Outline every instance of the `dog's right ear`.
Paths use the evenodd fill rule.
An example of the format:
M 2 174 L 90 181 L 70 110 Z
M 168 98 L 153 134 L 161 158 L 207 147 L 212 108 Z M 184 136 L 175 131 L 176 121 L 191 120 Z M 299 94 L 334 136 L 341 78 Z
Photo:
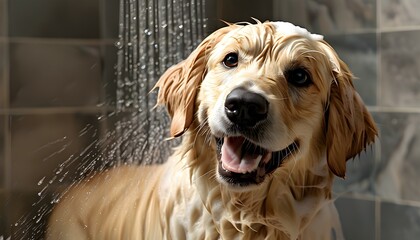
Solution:
M 169 68 L 161 77 L 156 84 L 154 88 L 159 88 L 157 103 L 165 105 L 171 117 L 171 124 L 170 131 L 171 137 L 176 137 L 180 136 L 186 131 L 193 121 L 195 110 L 195 102 L 198 90 L 202 80 L 204 79 L 207 70 L 206 68 L 208 56 L 214 47 L 228 32 L 237 27 L 236 25 L 230 25 L 216 31 L 203 40 L 195 50 L 191 53 L 187 59 Z

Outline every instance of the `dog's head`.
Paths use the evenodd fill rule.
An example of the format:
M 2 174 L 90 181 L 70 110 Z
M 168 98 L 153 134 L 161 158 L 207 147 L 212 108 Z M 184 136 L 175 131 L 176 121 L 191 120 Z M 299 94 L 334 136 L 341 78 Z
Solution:
M 159 88 L 158 103 L 165 104 L 172 118 L 170 134 L 174 137 L 181 136 L 196 119 L 202 127 L 208 128 L 218 147 L 218 178 L 221 182 L 234 186 L 242 186 L 257 185 L 265 180 L 265 176 L 275 171 L 286 160 L 292 155 L 297 159 L 311 153 L 314 148 L 324 148 L 329 168 L 337 176 L 344 177 L 347 160 L 354 157 L 368 145 L 374 141 L 377 131 L 372 118 L 363 104 L 352 83 L 352 75 L 348 68 L 339 58 L 334 50 L 318 35 L 312 34 L 302 28 L 283 22 L 267 22 L 250 25 L 230 25 L 215 32 L 205 39 L 187 59 L 167 70 L 155 86 Z

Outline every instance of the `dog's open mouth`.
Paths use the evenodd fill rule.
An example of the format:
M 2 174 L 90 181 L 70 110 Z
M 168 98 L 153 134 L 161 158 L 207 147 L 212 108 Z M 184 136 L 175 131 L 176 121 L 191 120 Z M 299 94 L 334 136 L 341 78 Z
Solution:
M 216 138 L 218 149 L 218 159 L 219 157 L 218 171 L 221 178 L 228 183 L 237 186 L 243 187 L 262 183 L 267 175 L 273 172 L 282 164 L 283 160 L 293 153 L 298 147 L 298 142 L 295 141 L 284 149 L 276 152 L 272 152 L 254 144 L 242 136 L 236 136 L 234 137 Z

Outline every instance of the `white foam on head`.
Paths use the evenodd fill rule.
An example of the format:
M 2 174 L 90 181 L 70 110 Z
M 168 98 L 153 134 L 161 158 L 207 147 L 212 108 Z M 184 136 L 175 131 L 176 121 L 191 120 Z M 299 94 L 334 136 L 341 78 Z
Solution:
M 271 22 L 275 27 L 277 32 L 283 35 L 297 35 L 302 36 L 315 41 L 323 40 L 323 36 L 318 34 L 314 34 L 310 33 L 307 29 L 300 27 L 288 22 L 283 22 L 277 21 L 279 22 Z

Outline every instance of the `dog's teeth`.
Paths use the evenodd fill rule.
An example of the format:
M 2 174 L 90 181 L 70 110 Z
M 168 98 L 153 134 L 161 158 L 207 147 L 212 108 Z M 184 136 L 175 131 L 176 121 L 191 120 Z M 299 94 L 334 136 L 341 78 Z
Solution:
M 223 163 L 221 163 L 221 166 L 224 171 L 228 172 L 228 171 L 225 167 Z
M 258 155 L 256 162 L 256 166 L 258 166 L 263 156 L 262 155 Z
M 255 161 L 253 168 L 242 173 L 250 173 L 254 171 L 258 168 L 260 162 L 263 156 L 262 155 L 258 155 L 258 156 Z

